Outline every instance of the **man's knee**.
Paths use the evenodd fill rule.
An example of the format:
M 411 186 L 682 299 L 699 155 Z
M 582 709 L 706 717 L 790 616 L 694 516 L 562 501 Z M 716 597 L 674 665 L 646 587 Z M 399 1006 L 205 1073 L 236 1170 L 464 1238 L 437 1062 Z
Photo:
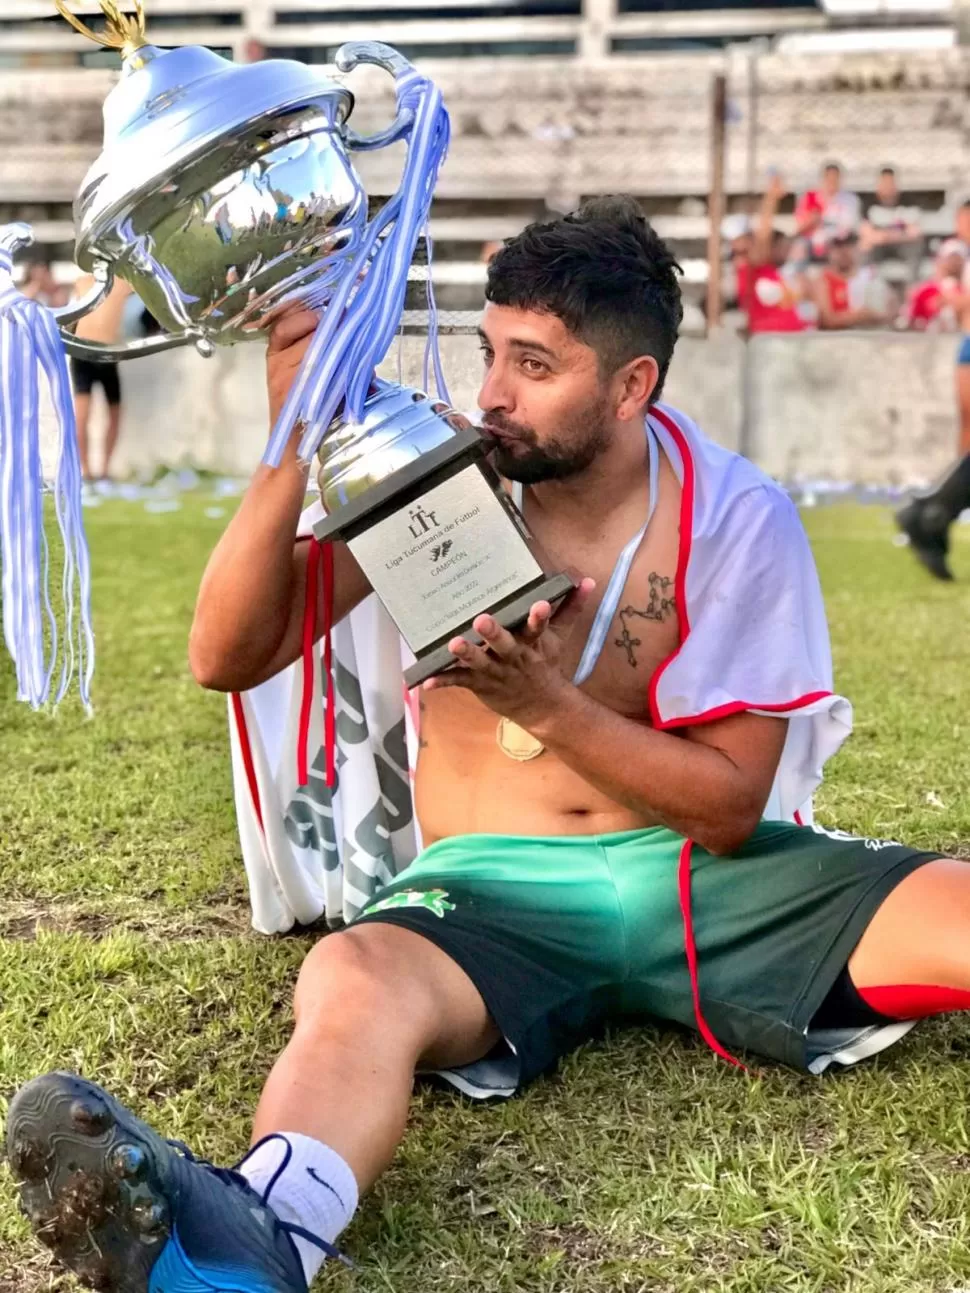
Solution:
M 433 982 L 422 971 L 421 958 L 413 956 L 412 940 L 424 941 L 418 936 L 391 925 L 366 925 L 324 937 L 310 952 L 301 969 L 293 1004 L 298 1024 L 311 1027 L 318 1022 L 329 1029 L 339 1028 L 342 1022 L 358 1035 L 371 1030 L 406 1034 L 420 1051 L 435 1036 L 438 1008 Z

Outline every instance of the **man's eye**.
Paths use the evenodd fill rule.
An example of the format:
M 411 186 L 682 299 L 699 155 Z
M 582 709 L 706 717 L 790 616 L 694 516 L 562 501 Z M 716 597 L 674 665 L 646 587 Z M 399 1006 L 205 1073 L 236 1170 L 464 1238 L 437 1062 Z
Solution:
M 490 364 L 494 357 L 493 353 L 490 348 L 484 345 L 480 345 L 479 349 L 485 363 L 486 364 Z
M 536 359 L 530 358 L 524 358 L 522 362 L 525 370 L 532 375 L 537 375 L 547 371 L 546 365 Z

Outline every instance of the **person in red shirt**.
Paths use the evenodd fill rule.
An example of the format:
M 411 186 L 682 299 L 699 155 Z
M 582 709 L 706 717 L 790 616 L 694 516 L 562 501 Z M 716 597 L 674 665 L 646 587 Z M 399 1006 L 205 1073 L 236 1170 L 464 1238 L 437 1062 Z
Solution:
M 737 269 L 739 302 L 747 317 L 747 328 L 750 333 L 803 331 L 807 324 L 797 310 L 804 297 L 804 285 L 800 275 L 793 273 L 788 265 L 791 241 L 783 232 L 775 228 L 777 209 L 787 190 L 780 176 L 773 173 L 769 179 L 746 263 L 739 264 Z
M 858 196 L 842 187 L 842 170 L 839 164 L 830 161 L 823 169 L 820 183 L 817 189 L 807 191 L 799 199 L 795 210 L 797 237 L 805 243 L 809 259 L 819 262 L 824 260 L 833 239 L 850 232 L 858 232 L 861 218 L 861 204 Z
M 962 279 L 966 262 L 966 248 L 958 239 L 950 238 L 942 245 L 937 254 L 933 278 L 918 285 L 911 291 L 904 316 L 905 326 L 911 330 L 953 331 L 957 326 L 957 312 L 955 307 L 959 302 Z
M 875 309 L 862 303 L 869 281 L 860 271 L 858 260 L 858 235 L 854 232 L 846 232 L 832 239 L 829 250 L 828 264 L 815 283 L 813 295 L 818 312 L 819 328 L 830 330 L 881 326 L 889 322 L 890 316 L 887 311 Z

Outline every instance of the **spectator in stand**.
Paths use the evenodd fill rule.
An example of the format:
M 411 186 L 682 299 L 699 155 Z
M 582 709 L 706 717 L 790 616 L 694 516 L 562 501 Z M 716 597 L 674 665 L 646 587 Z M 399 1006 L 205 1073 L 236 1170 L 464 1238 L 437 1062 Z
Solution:
M 825 261 L 833 237 L 858 230 L 861 217 L 861 204 L 858 196 L 842 187 L 842 170 L 839 164 L 831 162 L 823 167 L 819 188 L 805 192 L 799 199 L 795 211 L 797 236 L 807 253 L 803 258 L 818 263 Z
M 746 260 L 738 258 L 737 267 L 739 303 L 747 318 L 747 328 L 750 333 L 802 331 L 807 325 L 797 309 L 805 296 L 804 281 L 796 268 L 789 263 L 791 240 L 785 233 L 775 227 L 778 206 L 787 193 L 786 185 L 777 173 L 771 173 Z
M 888 289 L 871 270 L 859 268 L 859 235 L 854 232 L 844 232 L 831 239 L 827 266 L 813 284 L 813 295 L 818 315 L 818 325 L 821 329 L 832 330 L 879 327 L 888 324 L 891 318 L 887 299 Z M 873 303 L 873 298 L 882 296 L 881 308 Z
M 967 257 L 967 248 L 958 238 L 952 238 L 945 241 L 939 249 L 936 257 L 933 278 L 912 288 L 903 316 L 904 326 L 910 330 L 929 331 L 955 331 L 957 327 L 957 309 Z
M 753 238 L 751 217 L 744 213 L 733 213 L 724 217 L 721 224 L 721 237 L 727 245 L 727 253 L 724 263 L 723 293 L 726 302 L 736 305 L 738 309 L 743 308 L 742 276 L 749 262 Z
M 906 262 L 911 282 L 918 272 L 922 243 L 922 233 L 919 223 L 917 210 L 902 206 L 895 169 L 887 166 L 880 171 L 874 200 L 867 209 L 861 229 L 860 248 L 871 264 L 880 264 L 900 258 Z

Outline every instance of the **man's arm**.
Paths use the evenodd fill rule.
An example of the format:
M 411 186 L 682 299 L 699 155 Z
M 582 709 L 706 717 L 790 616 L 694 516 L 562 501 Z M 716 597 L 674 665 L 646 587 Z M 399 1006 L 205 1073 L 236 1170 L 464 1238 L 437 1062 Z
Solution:
M 853 309 L 839 312 L 832 309 L 830 293 L 827 283 L 823 277 L 816 281 L 813 294 L 818 313 L 818 325 L 821 330 L 845 330 L 858 327 L 878 327 L 887 324 L 891 318 L 888 314 L 867 308 Z
M 860 249 L 866 251 L 876 247 L 901 245 L 919 240 L 923 235 L 919 225 L 909 224 L 902 229 L 879 230 L 870 221 L 866 220 L 862 224 L 860 231 Z
M 768 799 L 785 742 L 787 720 L 744 713 L 683 729 L 681 734 L 657 731 L 614 712 L 573 687 L 564 692 L 555 712 L 531 729 L 550 751 L 602 793 L 630 809 L 660 818 L 664 824 L 717 855 L 728 855 L 740 848 L 757 827 Z
M 189 643 L 189 656 L 192 673 L 202 686 L 217 691 L 244 691 L 264 681 L 298 659 L 302 646 L 309 543 L 294 542 L 307 491 L 308 467 L 297 459 L 298 430 L 291 439 L 279 468 L 259 467 L 240 507 L 210 558 L 201 586 Z M 307 311 L 285 316 L 273 329 L 266 359 L 272 420 L 276 419 L 316 329 L 317 317 Z M 334 620 L 342 619 L 372 590 L 346 546 L 334 545 Z M 315 638 L 321 637 L 325 610 L 321 577 Z
M 610 710 L 575 687 L 558 669 L 562 648 L 594 586 L 586 579 L 554 621 L 548 602 L 534 605 L 526 625 L 513 635 L 488 615 L 479 616 L 473 626 L 485 642 L 480 648 L 459 637 L 448 644 L 458 666 L 424 683 L 425 691 L 458 686 L 470 690 L 495 712 L 521 725 L 584 779 L 614 800 L 667 825 L 715 854 L 725 855 L 737 850 L 755 830 L 768 798 L 785 743 L 787 720 L 744 713 L 687 729 L 682 735 L 659 731 Z
M 754 233 L 751 257 L 751 266 L 761 266 L 770 263 L 777 210 L 787 191 L 783 181 L 777 173 L 772 173 L 769 177 Z

